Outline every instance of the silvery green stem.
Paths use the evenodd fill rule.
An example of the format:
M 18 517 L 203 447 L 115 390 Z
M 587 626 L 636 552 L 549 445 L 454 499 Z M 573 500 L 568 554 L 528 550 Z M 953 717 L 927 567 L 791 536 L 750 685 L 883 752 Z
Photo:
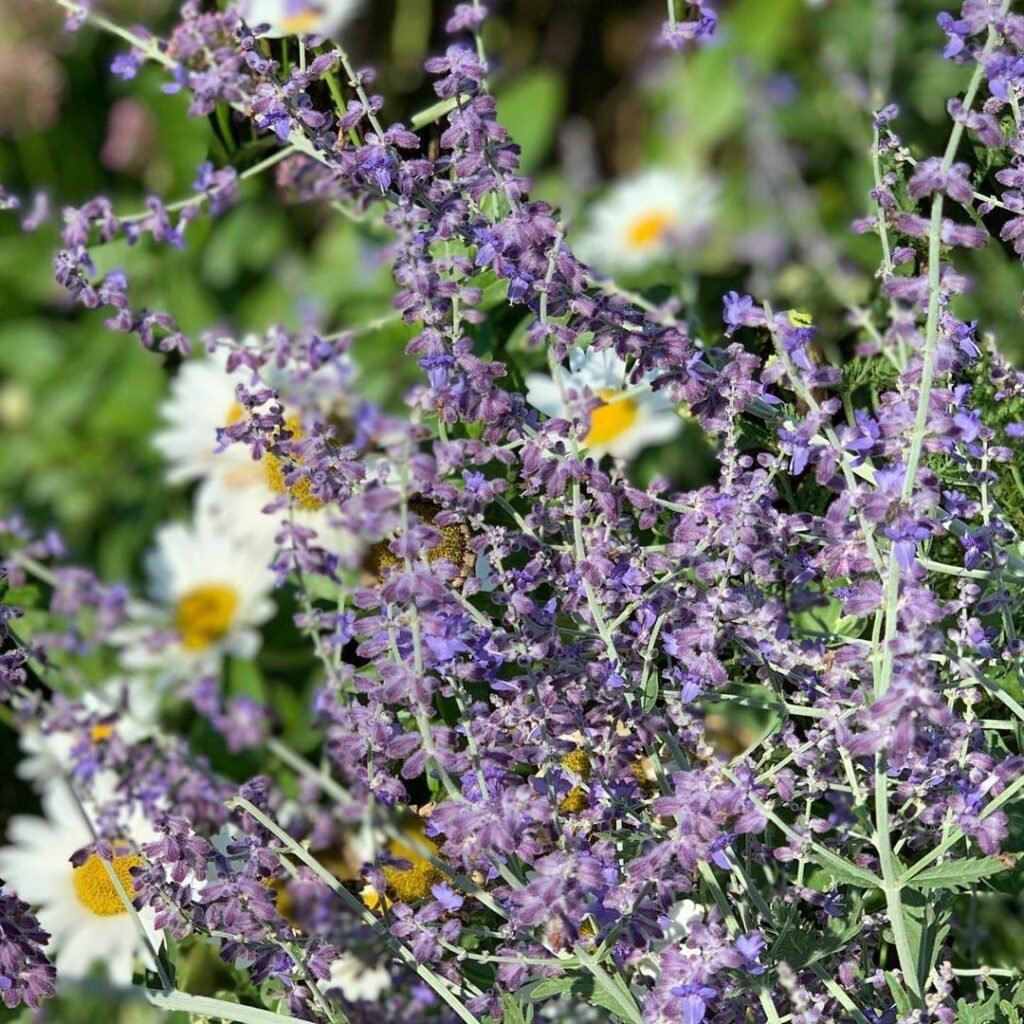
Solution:
M 935 376 L 941 291 L 941 232 L 944 196 L 938 191 L 932 201 L 928 240 L 928 305 L 917 409 L 908 452 L 902 497 L 903 502 L 909 501 L 913 494 L 927 430 L 931 393 Z M 918 1002 L 922 999 L 915 949 L 911 948 L 901 893 L 901 882 L 892 847 L 889 814 L 888 780 L 884 752 L 876 757 L 875 780 L 875 845 L 878 853 L 887 910 L 905 983 Z M 880 698 L 889 690 L 894 660 L 893 646 L 899 626 L 900 569 L 893 544 L 884 585 L 884 631 L 874 679 L 875 699 Z M 996 32 L 990 27 L 984 50 L 979 57 L 963 102 L 968 109 L 972 106 L 984 76 L 984 58 L 996 44 Z M 952 165 L 965 126 L 959 121 L 954 123 L 940 168 L 945 172 Z M 1001 13 L 1006 14 L 1011 0 L 1002 0 Z

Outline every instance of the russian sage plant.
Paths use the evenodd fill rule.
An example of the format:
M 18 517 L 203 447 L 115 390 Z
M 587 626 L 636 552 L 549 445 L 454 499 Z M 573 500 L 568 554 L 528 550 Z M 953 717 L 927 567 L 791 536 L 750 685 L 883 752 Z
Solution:
M 978 935 L 978 907 L 1020 887 L 1024 532 L 1024 383 L 981 324 L 960 318 L 961 250 L 1003 242 L 1024 254 L 1024 18 L 1008 0 L 968 0 L 934 27 L 936 55 L 970 69 L 967 91 L 948 100 L 948 140 L 941 152 L 918 154 L 892 104 L 874 114 L 869 213 L 853 226 L 878 241 L 873 294 L 845 304 L 856 355 L 833 365 L 810 314 L 728 291 L 719 328 L 691 325 L 686 304 L 626 289 L 604 274 L 706 238 L 709 214 L 678 223 L 689 206 L 719 202 L 713 181 L 664 172 L 618 195 L 622 239 L 604 252 L 598 217 L 582 263 L 558 211 L 532 195 L 491 91 L 482 4 L 455 6 L 446 50 L 426 63 L 438 101 L 413 128 L 384 122 L 373 71 L 357 68 L 341 45 L 354 4 L 253 1 L 225 7 L 186 0 L 167 38 L 117 24 L 77 0 L 56 0 L 73 30 L 108 32 L 125 44 L 113 70 L 130 82 L 144 63 L 158 64 L 195 117 L 224 116 L 270 143 L 249 166 L 202 164 L 192 198 L 123 212 L 102 196 L 63 211 L 54 274 L 72 300 L 155 352 L 181 358 L 155 441 L 173 483 L 191 488 L 192 520 L 166 524 L 154 539 L 150 591 L 139 595 L 65 562 L 60 538 L 6 518 L 0 690 L 22 735 L 21 775 L 41 793 L 45 818 L 14 817 L 0 859 L 0 933 L 0 994 L 7 1006 L 36 1006 L 58 988 L 102 970 L 117 993 L 201 1018 L 234 1021 L 618 1021 L 630 1024 L 1021 1022 L 1021 965 L 986 961 Z M 383 219 L 397 310 L 418 375 L 400 410 L 371 402 L 351 351 L 365 324 L 346 323 L 333 335 L 272 326 L 260 335 L 185 335 L 171 310 L 140 308 L 123 271 L 97 269 L 107 244 L 187 246 L 190 223 L 231 209 L 245 179 L 274 173 L 282 198 L 330 214 Z M 281 708 L 228 688 L 227 674 L 255 658 L 271 621 L 287 631 L 309 700 L 303 753 L 280 740 Z M 683 417 L 700 428 L 718 458 L 715 481 L 691 491 L 635 480 L 629 462 L 647 444 L 679 444 Z M 721 30 L 717 13 L 704 1 L 670 8 L 658 43 L 681 62 Z M 725 743 L 714 723 L 748 710 L 758 726 Z M 205 989 L 185 968 L 213 950 L 224 963 Z M 241 786 L 216 750 L 262 767 Z M 519 342 L 509 345 L 507 310 L 519 311 Z

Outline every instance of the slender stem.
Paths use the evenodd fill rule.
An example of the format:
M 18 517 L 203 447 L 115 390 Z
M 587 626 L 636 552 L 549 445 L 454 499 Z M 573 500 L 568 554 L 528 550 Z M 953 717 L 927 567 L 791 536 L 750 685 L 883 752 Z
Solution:
M 874 794 L 875 804 L 875 843 L 879 856 L 879 863 L 890 924 L 896 949 L 905 983 L 917 999 L 921 999 L 921 992 L 916 953 L 912 946 L 907 928 L 900 890 L 901 886 L 892 847 L 888 809 L 889 798 L 884 756 L 879 753 L 876 765 Z
M 941 226 L 944 197 L 943 192 L 936 192 L 933 199 L 928 239 L 928 291 L 929 295 L 919 403 L 912 433 L 903 490 L 904 502 L 911 497 L 916 480 L 916 472 L 922 452 L 928 418 L 930 391 L 934 380 L 941 292 L 940 284 Z M 985 75 L 984 61 L 995 45 L 998 33 L 990 26 L 986 42 L 963 100 L 964 110 L 970 110 Z M 941 171 L 948 171 L 954 161 L 965 127 L 962 119 L 955 121 L 942 159 Z M 1003 0 L 999 13 L 1005 15 L 1012 0 Z
M 933 383 L 935 378 L 941 296 L 941 235 L 944 195 L 937 191 L 932 201 L 928 238 L 928 305 L 915 421 L 911 433 L 901 500 L 907 504 L 913 495 L 927 431 Z M 906 926 L 900 881 L 893 851 L 890 825 L 888 781 L 885 753 L 881 751 L 876 757 L 875 780 L 875 845 L 878 853 L 888 916 L 904 980 L 919 1004 L 922 997 L 917 962 Z M 885 695 L 890 686 L 894 664 L 894 648 L 899 626 L 900 567 L 894 543 L 890 551 L 888 568 L 884 583 L 884 630 L 880 655 L 875 662 L 874 692 L 876 700 Z M 984 50 L 978 62 L 963 101 L 966 110 L 972 106 L 984 76 L 983 59 L 995 44 L 996 32 L 990 27 Z M 954 122 L 940 168 L 945 172 L 952 164 L 964 130 L 962 120 Z M 1002 13 L 1008 9 L 1010 0 L 1003 0 Z
M 55 0 L 59 5 L 77 16 L 85 16 L 91 24 L 123 40 L 142 53 L 149 59 L 155 61 L 172 70 L 177 67 L 177 63 L 159 48 L 153 40 L 141 37 L 125 29 L 101 15 L 73 0 Z
M 293 145 L 289 145 L 281 149 L 275 151 L 265 159 L 247 168 L 238 174 L 238 180 L 245 180 L 256 176 L 293 155 L 299 150 Z M 185 199 L 179 200 L 164 206 L 165 212 L 176 212 L 193 203 L 203 203 L 209 198 L 205 193 L 198 193 Z M 144 210 L 118 218 L 122 221 L 137 221 L 142 220 L 152 215 L 150 210 Z
M 857 1024 L 870 1024 L 872 1023 L 856 1005 L 846 992 L 821 964 L 816 963 L 809 966 L 833 996 L 847 1011 Z
M 848 487 L 852 490 L 856 490 L 858 468 L 852 465 L 853 460 L 850 454 L 843 446 L 835 432 L 821 412 L 821 407 L 813 393 L 801 377 L 791 359 L 774 326 L 774 320 L 771 307 L 766 302 L 764 307 L 769 329 L 779 358 L 786 367 L 788 378 L 795 392 L 815 414 L 822 419 L 822 431 L 829 445 L 835 452 Z M 881 567 L 882 563 L 881 556 L 874 538 L 874 530 L 862 511 L 858 510 L 858 519 L 871 557 L 876 566 Z
M 952 972 L 955 976 L 968 977 L 989 977 L 1018 978 L 1022 975 L 1019 970 L 995 968 L 986 966 L 979 968 L 953 968 Z
M 846 877 L 856 877 L 865 888 L 882 888 L 881 880 L 871 872 L 838 855 L 815 840 L 809 840 L 797 832 L 781 818 L 751 790 L 747 795 L 750 800 L 787 838 L 807 847 L 813 852 L 818 863 L 827 869 L 831 866 L 834 871 L 840 872 Z M 727 766 L 721 765 L 721 772 L 731 782 L 737 786 L 741 785 L 740 781 Z
M 294 1021 L 298 1023 L 301 1019 L 292 1016 L 215 998 L 193 995 L 175 990 L 164 992 L 143 988 L 135 988 L 124 992 L 118 990 L 118 995 L 134 996 L 165 1012 L 180 1011 L 196 1016 L 241 1024 L 279 1024 L 283 1021 Z
M 324 792 L 343 806 L 351 804 L 353 800 L 341 785 L 325 771 L 320 770 L 314 765 L 281 741 L 275 738 L 271 738 L 266 741 L 267 749 L 294 771 L 316 783 Z
M 710 867 L 707 863 L 702 861 L 698 866 L 701 876 L 711 892 L 722 914 L 730 933 L 734 937 L 745 931 L 735 915 L 729 900 Z M 768 1024 L 781 1024 L 781 1018 L 767 987 L 761 987 L 758 992 L 758 997 L 765 1014 Z
M 891 253 L 891 245 L 888 234 L 888 228 L 885 211 L 877 199 L 875 204 L 879 234 L 883 253 L 883 274 L 884 280 L 888 280 L 893 274 L 894 270 Z M 876 192 L 882 189 L 882 179 L 879 149 L 880 142 L 879 129 L 875 126 L 871 151 L 872 167 Z

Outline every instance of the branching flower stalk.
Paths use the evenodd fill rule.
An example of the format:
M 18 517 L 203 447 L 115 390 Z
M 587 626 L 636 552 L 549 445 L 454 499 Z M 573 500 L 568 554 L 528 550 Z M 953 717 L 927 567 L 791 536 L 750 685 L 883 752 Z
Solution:
M 917 484 L 918 470 L 928 427 L 935 370 L 941 295 L 941 257 L 944 193 L 937 190 L 932 199 L 928 236 L 928 298 L 924 345 L 915 418 L 909 444 L 902 496 L 903 503 L 909 502 Z M 904 978 L 912 993 L 920 1000 L 922 991 L 918 964 L 906 927 L 899 872 L 893 852 L 889 820 L 889 786 L 885 756 L 880 752 L 875 772 L 875 836 L 889 917 Z M 888 692 L 893 669 L 894 643 L 899 627 L 899 606 L 901 569 L 895 543 L 891 550 L 884 588 L 884 629 L 875 678 L 875 699 L 881 698 Z M 996 45 L 997 32 L 990 26 L 985 45 L 963 100 L 963 109 L 970 111 L 983 79 L 985 59 Z M 940 173 L 947 173 L 953 164 L 964 130 L 963 121 L 956 121 L 941 161 Z M 1010 0 L 1003 0 L 999 13 L 1005 16 L 1010 6 Z

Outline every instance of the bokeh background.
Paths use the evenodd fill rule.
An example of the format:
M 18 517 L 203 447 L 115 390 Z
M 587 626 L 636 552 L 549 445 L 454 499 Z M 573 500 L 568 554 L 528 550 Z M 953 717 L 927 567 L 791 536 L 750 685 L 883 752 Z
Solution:
M 944 41 L 934 19 L 944 3 L 926 0 L 722 0 L 720 29 L 711 46 L 676 58 L 652 46 L 666 9 L 662 0 L 494 0 L 486 35 L 500 117 L 523 148 L 523 168 L 535 181 L 534 194 L 560 207 L 572 231 L 587 222 L 588 208 L 613 181 L 648 167 L 698 167 L 717 178 L 720 190 L 706 242 L 684 253 L 676 264 L 633 277 L 627 284 L 658 301 L 679 295 L 695 331 L 712 343 L 720 334 L 721 295 L 734 288 L 813 313 L 827 358 L 841 362 L 852 353 L 855 335 L 844 306 L 872 301 L 878 240 L 851 233 L 849 223 L 869 211 L 871 111 L 894 100 L 904 112 L 896 125 L 917 158 L 940 151 L 948 134 L 945 99 L 963 89 L 967 73 L 938 57 Z M 38 528 L 58 527 L 76 560 L 95 566 L 106 579 L 141 580 L 142 556 L 156 525 L 188 510 L 188 494 L 164 485 L 160 461 L 148 442 L 177 359 L 144 352 L 133 339 L 104 331 L 102 314 L 73 309 L 52 279 L 51 256 L 58 243 L 55 223 L 26 236 L 11 215 L 0 217 L 0 475 L 3 513 L 19 510 Z M 0 0 L 0 184 L 23 197 L 43 190 L 57 210 L 105 193 L 120 212 L 140 209 L 148 192 L 171 200 L 188 196 L 200 161 L 248 167 L 266 154 L 268 143 L 226 115 L 190 120 L 185 96 L 163 94 L 163 73 L 147 68 L 131 83 L 110 76 L 109 64 L 121 47 L 88 28 L 70 37 L 52 0 Z M 392 313 L 386 230 L 375 214 L 359 221 L 281 202 L 271 176 L 244 182 L 241 202 L 220 220 L 190 224 L 184 250 L 118 242 L 96 251 L 99 268 L 127 267 L 138 305 L 170 310 L 191 338 L 211 327 L 257 332 L 276 322 L 328 331 L 359 328 L 354 350 L 365 390 L 394 407 L 415 372 L 399 358 L 409 332 Z M 359 66 L 376 66 L 386 122 L 410 120 L 435 100 L 422 61 L 444 47 L 449 0 L 369 0 L 342 40 Z M 1023 357 L 1020 262 L 995 241 L 967 259 L 975 290 L 962 301 L 1016 361 Z M 679 486 L 697 486 L 714 474 L 713 451 L 695 434 L 682 445 L 646 454 L 633 469 L 642 478 L 665 473 Z M 143 24 L 158 34 L 174 17 L 172 0 L 94 0 L 114 21 Z M 32 799 L 12 781 L 15 735 L 0 724 L 0 822 Z M 1024 923 L 1006 919 L 977 925 L 1001 950 L 992 962 L 1024 955 Z M 523 316 L 498 307 L 490 323 L 514 348 Z M 88 1004 L 60 1003 L 48 1019 L 74 1024 L 95 1019 Z M 119 1010 L 123 1024 L 153 1018 L 136 1005 Z M 289 691 L 298 724 L 303 695 Z M 262 658 L 283 657 L 270 640 Z

